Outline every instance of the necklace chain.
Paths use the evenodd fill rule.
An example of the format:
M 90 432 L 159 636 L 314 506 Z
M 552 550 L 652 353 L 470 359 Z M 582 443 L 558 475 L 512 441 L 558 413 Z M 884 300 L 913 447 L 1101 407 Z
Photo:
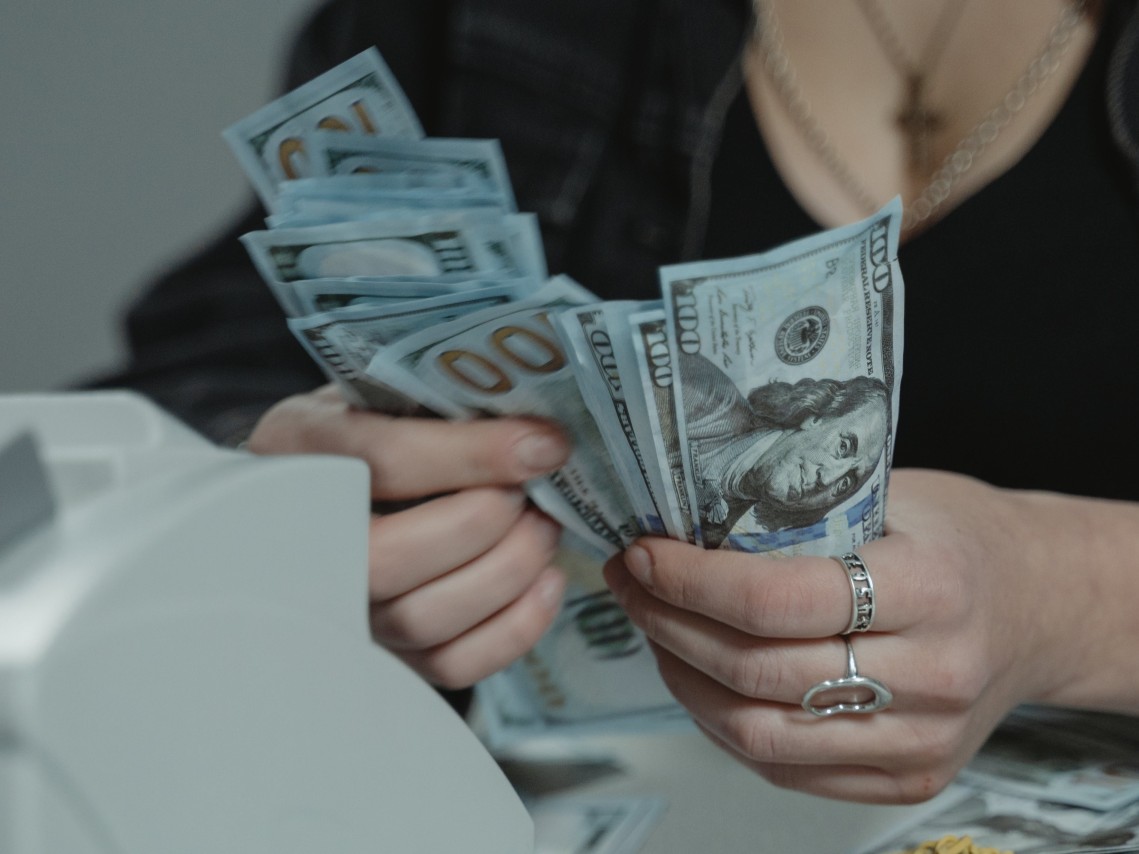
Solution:
M 1042 48 L 1013 85 L 995 106 L 957 144 L 915 198 L 904 207 L 902 232 L 911 232 L 937 212 L 950 196 L 956 183 L 974 164 L 981 154 L 1020 111 L 1045 80 L 1058 68 L 1060 60 L 1069 46 L 1071 37 L 1083 17 L 1086 0 L 1069 2 L 1052 28 Z M 782 36 L 768 0 L 753 0 L 756 31 L 764 68 L 792 120 L 812 150 L 848 196 L 869 216 L 882 203 L 867 191 L 835 149 L 824 129 L 818 123 L 800 89 L 793 69 L 784 50 Z
M 855 0 L 866 18 L 875 37 L 887 58 L 904 77 L 919 76 L 928 77 L 937 65 L 953 31 L 960 19 L 966 5 L 966 0 L 945 0 L 942 11 L 930 32 L 927 43 L 918 61 L 912 61 L 908 56 L 900 38 L 876 0 Z
M 896 31 L 876 0 L 855 0 L 887 59 L 904 78 L 906 93 L 895 120 L 898 128 L 906 136 L 909 176 L 912 183 L 925 179 L 931 171 L 932 136 L 944 126 L 944 115 L 929 107 L 925 97 L 927 83 L 932 77 L 939 61 L 966 6 L 966 0 L 946 0 L 929 34 L 925 48 L 916 60 L 910 59 Z

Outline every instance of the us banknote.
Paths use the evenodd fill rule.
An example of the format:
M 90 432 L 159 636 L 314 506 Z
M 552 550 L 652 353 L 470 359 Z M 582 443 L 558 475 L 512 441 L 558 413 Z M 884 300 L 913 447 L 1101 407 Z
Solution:
M 425 134 L 408 100 L 378 51 L 373 47 L 286 94 L 227 128 L 223 135 L 259 196 L 269 210 L 273 210 L 278 182 L 311 175 L 304 141 L 305 134 L 319 128 L 394 137 L 421 138 Z
M 1119 809 L 1139 801 L 1139 726 L 1133 717 L 1038 707 L 1021 707 L 1005 719 L 961 774 L 962 780 L 976 786 L 1038 800 L 1106 811 Z
M 291 284 L 300 280 L 365 276 L 430 281 L 464 281 L 486 274 L 545 277 L 545 258 L 535 216 L 524 214 L 498 215 L 475 210 L 411 214 L 393 214 L 383 219 L 246 233 L 241 238 L 255 265 L 289 316 L 303 311 Z
M 533 649 L 516 662 L 475 686 L 485 730 L 483 738 L 492 751 L 527 741 L 626 731 L 633 732 L 691 729 L 691 719 L 670 694 L 659 676 L 654 657 L 643 634 L 632 624 L 607 589 L 591 591 L 571 583 L 556 621 Z
M 399 176 L 403 180 L 425 180 L 438 176 L 458 187 L 500 197 L 509 210 L 518 210 L 499 140 L 435 138 L 410 139 L 314 130 L 304 138 L 313 176 L 341 177 L 341 181 L 327 184 L 333 191 L 342 186 L 353 191 L 384 187 L 378 176 Z
M 667 533 L 665 522 L 667 506 L 649 471 L 656 467 L 652 461 L 646 463 L 636 432 L 630 404 L 625 391 L 626 378 L 617 359 L 618 343 L 610 329 L 606 309 L 616 309 L 612 304 L 599 303 L 590 306 L 568 309 L 555 316 L 555 324 L 571 360 L 571 366 L 584 401 L 596 422 L 606 449 L 618 474 L 622 478 L 634 509 L 640 532 L 659 535 Z M 625 328 L 618 327 L 616 335 L 625 338 Z
M 664 267 L 659 271 L 667 323 L 679 446 L 696 540 L 706 548 L 827 554 L 852 550 L 881 535 L 901 381 L 903 290 L 897 255 L 902 204 L 898 199 L 864 221 L 811 236 L 760 255 Z
M 652 452 L 648 454 L 656 468 L 668 512 L 666 517 L 673 537 L 692 543 L 696 543 L 694 523 L 690 508 L 688 487 L 684 472 L 677 422 L 673 350 L 667 332 L 666 315 L 663 306 L 630 313 L 627 323 L 632 365 L 629 372 L 639 381 L 638 391 L 646 425 L 641 433 L 647 451 L 651 444 Z
M 369 364 L 380 349 L 418 331 L 469 314 L 523 299 L 534 291 L 534 284 L 528 280 L 520 280 L 452 293 L 401 301 L 384 301 L 341 307 L 288 320 L 289 328 L 326 374 L 340 386 L 347 399 L 359 406 L 395 415 L 425 415 L 422 403 L 367 373 Z
M 539 280 L 528 277 L 512 277 L 500 279 L 476 279 L 453 281 L 414 281 L 386 278 L 353 277 L 305 280 L 294 282 L 293 289 L 304 315 L 320 313 L 349 306 L 382 303 L 389 304 L 407 302 L 509 284 L 533 294 L 540 286 Z
M 567 357 L 551 323 L 551 316 L 565 309 L 596 302 L 596 297 L 567 277 L 558 276 L 527 300 L 477 313 L 415 333 L 377 352 L 367 373 L 447 417 L 466 418 L 481 415 L 524 415 L 544 417 L 561 425 L 574 447 L 568 460 L 556 473 L 528 482 L 527 492 L 535 503 L 586 542 L 599 557 L 609 555 L 628 544 L 639 534 L 635 516 L 623 485 L 606 453 L 596 424 L 583 401 Z
M 501 198 L 470 190 L 446 191 L 415 190 L 352 195 L 342 197 L 311 195 L 292 196 L 284 191 L 279 199 L 279 212 L 266 217 L 265 222 L 270 229 L 298 228 L 343 222 L 391 219 L 393 215 L 411 216 L 418 212 L 427 212 L 466 209 L 503 215 L 510 212 Z M 317 181 L 324 179 L 303 179 Z
M 1139 803 L 1115 810 L 1101 811 L 1054 803 L 954 783 L 938 800 L 940 811 L 860 849 L 858 854 L 896 854 L 913 850 L 927 840 L 936 840 L 947 836 L 968 837 L 978 846 L 1021 854 L 1122 854 L 1139 851 Z

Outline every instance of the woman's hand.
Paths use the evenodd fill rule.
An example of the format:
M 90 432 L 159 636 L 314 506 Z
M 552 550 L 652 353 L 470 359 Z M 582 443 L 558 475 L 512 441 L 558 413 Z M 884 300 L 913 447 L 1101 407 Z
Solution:
M 374 501 L 421 502 L 401 511 L 373 516 L 370 534 L 371 627 L 374 637 L 428 681 L 445 688 L 465 687 L 509 664 L 535 644 L 556 615 L 565 581 L 561 573 L 550 565 L 561 532 L 556 522 L 529 506 L 520 484 L 560 466 L 570 451 L 564 437 L 551 425 L 527 419 L 493 419 L 465 422 L 391 417 L 350 408 L 334 385 L 287 399 L 266 413 L 249 439 L 249 449 L 260 454 L 319 453 L 359 457 L 369 464 Z
M 1104 606 L 1088 576 L 1073 577 L 1072 507 L 1080 501 L 1042 494 L 1002 491 L 958 475 L 900 470 L 892 474 L 887 536 L 860 549 L 875 584 L 876 616 L 870 631 L 851 635 L 860 674 L 881 680 L 894 694 L 893 705 L 879 712 L 815 717 L 799 705 L 811 685 L 844 675 L 847 654 L 839 634 L 850 619 L 852 594 L 845 572 L 835 559 L 810 557 L 780 559 L 723 551 L 709 551 L 663 539 L 643 539 L 605 567 L 607 581 L 633 621 L 650 637 L 664 681 L 709 738 L 773 783 L 825 796 L 868 802 L 904 803 L 928 799 L 947 785 L 1012 706 L 1027 700 L 1078 703 L 1081 675 L 1097 650 L 1086 620 Z

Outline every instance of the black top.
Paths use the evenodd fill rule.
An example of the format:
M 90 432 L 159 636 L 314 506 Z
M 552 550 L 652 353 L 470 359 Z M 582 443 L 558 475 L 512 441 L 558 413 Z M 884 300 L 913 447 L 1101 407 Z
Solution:
M 1099 43 L 1056 120 L 1019 163 L 926 231 L 901 246 L 899 261 L 905 283 L 904 363 L 895 465 L 946 469 L 970 474 L 997 485 L 1132 499 L 1139 499 L 1139 448 L 1133 419 L 1139 360 L 1139 217 L 1128 191 L 1128 169 L 1111 144 L 1103 102 L 1107 50 Z M 705 257 L 748 255 L 817 231 L 820 227 L 798 204 L 775 172 L 744 92 L 730 110 L 712 177 L 712 200 Z

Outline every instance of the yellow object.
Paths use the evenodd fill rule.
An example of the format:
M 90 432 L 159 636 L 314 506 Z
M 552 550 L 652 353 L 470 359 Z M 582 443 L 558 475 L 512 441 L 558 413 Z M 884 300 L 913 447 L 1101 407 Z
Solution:
M 1002 851 L 989 847 L 980 847 L 974 844 L 970 836 L 959 837 L 953 836 L 946 836 L 938 840 L 932 840 L 924 842 L 916 848 L 906 854 L 1014 854 L 1009 851 Z

